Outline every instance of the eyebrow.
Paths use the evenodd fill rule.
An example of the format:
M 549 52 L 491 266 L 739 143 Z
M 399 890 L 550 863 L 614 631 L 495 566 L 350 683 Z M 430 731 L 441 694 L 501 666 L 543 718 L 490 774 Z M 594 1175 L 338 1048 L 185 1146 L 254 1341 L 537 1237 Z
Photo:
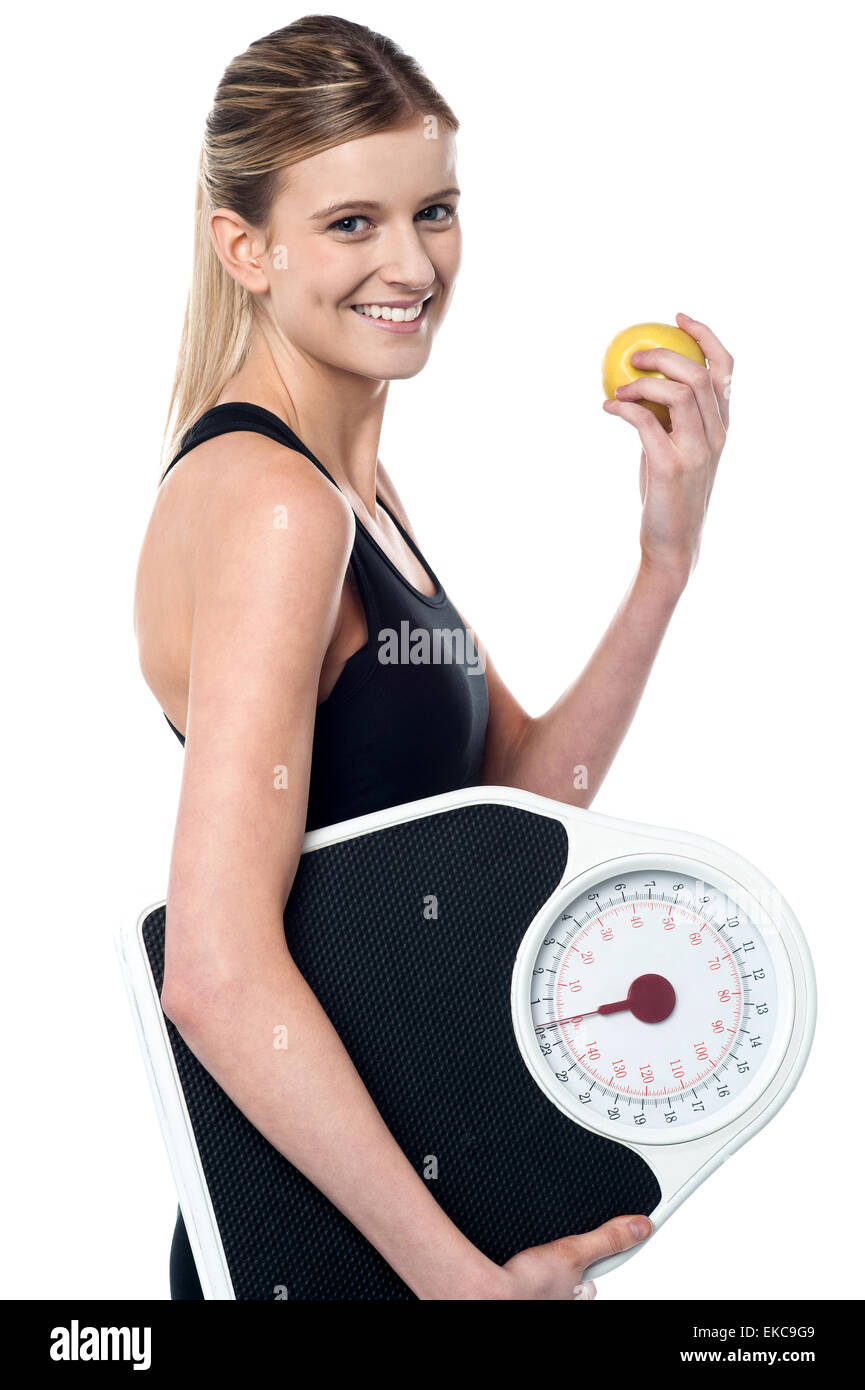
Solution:
M 315 220 L 326 217 L 331 217 L 336 213 L 345 209 L 363 209 L 371 211 L 379 211 L 382 206 L 379 202 L 361 199 L 354 199 L 331 204 L 313 213 L 308 220 Z M 424 205 L 430 204 L 446 196 L 460 196 L 460 190 L 456 187 L 451 187 L 429 196 Z

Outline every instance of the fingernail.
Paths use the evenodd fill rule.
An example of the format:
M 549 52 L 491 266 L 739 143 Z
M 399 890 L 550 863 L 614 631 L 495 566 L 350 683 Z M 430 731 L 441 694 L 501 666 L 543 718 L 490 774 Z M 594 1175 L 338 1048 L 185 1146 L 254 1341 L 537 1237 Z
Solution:
M 639 1220 L 632 1220 L 630 1223 L 630 1229 L 635 1238 L 642 1239 L 648 1236 L 652 1230 L 651 1222 L 644 1218 Z

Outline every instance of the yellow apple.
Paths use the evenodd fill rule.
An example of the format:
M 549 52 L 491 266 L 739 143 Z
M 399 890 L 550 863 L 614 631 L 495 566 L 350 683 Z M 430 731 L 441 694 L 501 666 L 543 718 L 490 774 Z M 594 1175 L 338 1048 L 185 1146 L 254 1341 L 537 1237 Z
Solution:
M 616 387 L 646 376 L 663 377 L 663 373 L 657 370 L 645 370 L 631 364 L 631 353 L 652 348 L 668 348 L 706 366 L 706 360 L 701 348 L 691 336 L 675 325 L 653 322 L 634 325 L 623 330 L 614 337 L 607 348 L 602 361 L 602 382 L 605 399 L 615 398 Z M 637 403 L 650 409 L 668 432 L 672 428 L 668 407 L 663 403 L 640 399 Z

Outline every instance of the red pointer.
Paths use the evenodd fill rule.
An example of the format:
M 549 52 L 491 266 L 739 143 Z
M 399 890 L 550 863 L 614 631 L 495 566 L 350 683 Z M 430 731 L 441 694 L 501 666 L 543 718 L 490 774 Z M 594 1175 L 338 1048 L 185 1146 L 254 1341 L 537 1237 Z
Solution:
M 635 979 L 629 989 L 627 998 L 622 1001 L 602 1005 L 598 1009 L 567 1018 L 552 1020 L 553 1024 L 575 1022 L 596 1013 L 604 1015 L 629 1009 L 638 1020 L 647 1023 L 657 1023 L 665 1020 L 672 1013 L 676 1000 L 675 990 L 667 978 L 654 974 L 646 974 Z M 551 1023 L 538 1026 L 549 1027 Z

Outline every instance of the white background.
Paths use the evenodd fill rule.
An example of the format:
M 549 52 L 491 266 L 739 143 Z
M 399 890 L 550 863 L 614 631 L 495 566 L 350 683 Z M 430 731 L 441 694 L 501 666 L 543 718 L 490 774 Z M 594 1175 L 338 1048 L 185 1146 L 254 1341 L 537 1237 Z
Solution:
M 710 325 L 736 358 L 730 426 L 696 572 L 673 617 L 637 715 L 592 810 L 702 834 L 727 844 L 766 873 L 798 914 L 812 950 L 818 982 L 818 1033 L 802 1080 L 783 1110 L 692 1197 L 639 1255 L 598 1283 L 602 1299 L 862 1297 L 860 1260 L 862 927 L 861 708 L 862 388 L 860 9 L 852 4 L 547 4 L 540 8 L 409 2 L 339 5 L 337 12 L 388 34 L 419 61 L 456 111 L 465 256 L 454 305 L 423 373 L 391 387 L 381 450 L 429 559 L 526 709 L 540 715 L 582 669 L 624 595 L 639 556 L 638 437 L 631 426 L 602 412 L 599 366 L 604 346 L 623 325 L 688 313 Z M 307 12 L 284 4 L 152 3 L 145 10 L 90 4 L 20 9 L 8 27 L 4 77 L 6 402 L 3 583 L 7 606 L 4 1065 L 4 1297 L 166 1298 L 175 1195 L 114 952 L 112 930 L 164 895 L 183 753 L 139 674 L 132 624 L 132 580 L 157 481 L 158 454 L 189 278 L 194 176 L 204 119 L 222 68 L 253 40 Z

